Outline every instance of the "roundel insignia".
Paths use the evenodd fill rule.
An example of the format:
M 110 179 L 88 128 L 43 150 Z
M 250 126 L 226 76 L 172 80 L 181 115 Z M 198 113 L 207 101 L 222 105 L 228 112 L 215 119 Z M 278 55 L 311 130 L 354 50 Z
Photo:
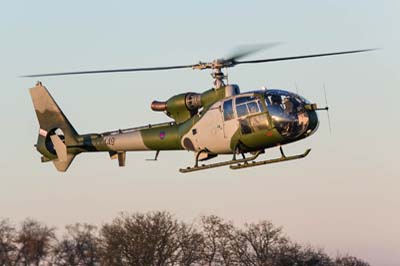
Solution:
M 266 134 L 266 136 L 271 137 L 273 136 L 273 132 L 272 131 L 268 131 Z
M 159 136 L 161 140 L 165 138 L 166 136 L 166 132 L 164 131 L 160 131 Z

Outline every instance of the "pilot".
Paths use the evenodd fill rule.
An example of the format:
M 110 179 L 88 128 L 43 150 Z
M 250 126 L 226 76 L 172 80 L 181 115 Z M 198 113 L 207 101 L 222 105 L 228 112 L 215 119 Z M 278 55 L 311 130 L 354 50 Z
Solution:
M 294 105 L 290 98 L 288 97 L 287 96 L 284 100 L 284 104 L 285 108 L 284 113 L 288 116 L 294 114 Z
M 281 105 L 282 104 L 282 100 L 280 95 L 272 95 L 271 98 L 271 104 L 268 108 L 269 112 L 273 115 L 279 115 L 283 114 L 284 111 Z

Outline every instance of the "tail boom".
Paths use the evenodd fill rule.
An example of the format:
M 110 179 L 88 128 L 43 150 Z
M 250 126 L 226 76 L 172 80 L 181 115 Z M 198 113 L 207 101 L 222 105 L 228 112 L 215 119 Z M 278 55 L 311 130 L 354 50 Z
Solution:
M 180 129 L 178 125 L 174 123 L 165 123 L 140 127 L 101 133 L 102 134 L 89 134 L 79 135 L 57 104 L 48 91 L 39 81 L 36 86 L 30 89 L 30 92 L 40 127 L 36 147 L 39 153 L 43 154 L 42 162 L 52 161 L 58 170 L 64 172 L 67 170 L 76 155 L 83 152 L 109 152 L 111 158 L 118 158 L 121 166 L 125 166 L 125 154 L 127 151 L 170 150 L 182 150 Z
M 179 126 L 171 123 L 164 123 L 162 124 L 152 125 L 141 127 L 119 130 L 97 134 L 91 134 L 83 135 L 79 137 L 80 146 L 84 152 L 97 151 L 119 152 L 134 151 L 163 150 L 182 150 L 183 148 L 180 143 L 181 137 L 179 133 Z

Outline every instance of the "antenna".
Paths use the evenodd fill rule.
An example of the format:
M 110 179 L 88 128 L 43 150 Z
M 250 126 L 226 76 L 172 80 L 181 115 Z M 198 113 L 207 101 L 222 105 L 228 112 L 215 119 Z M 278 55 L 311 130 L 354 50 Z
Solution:
M 297 82 L 295 82 L 295 85 L 296 93 L 299 94 L 299 91 Z
M 332 134 L 331 124 L 329 112 L 329 107 L 327 98 L 326 87 L 324 82 L 323 86 L 324 94 L 325 102 L 326 106 L 325 109 L 327 112 L 328 123 L 330 134 Z

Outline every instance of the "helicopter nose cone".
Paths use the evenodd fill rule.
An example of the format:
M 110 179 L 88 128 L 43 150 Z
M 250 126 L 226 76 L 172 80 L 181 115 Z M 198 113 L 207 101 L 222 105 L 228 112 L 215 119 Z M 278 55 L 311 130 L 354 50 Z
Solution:
M 308 111 L 309 121 L 308 127 L 307 128 L 306 133 L 308 136 L 314 133 L 315 133 L 319 126 L 319 122 L 318 117 L 316 111 L 312 110 L 314 111 Z

